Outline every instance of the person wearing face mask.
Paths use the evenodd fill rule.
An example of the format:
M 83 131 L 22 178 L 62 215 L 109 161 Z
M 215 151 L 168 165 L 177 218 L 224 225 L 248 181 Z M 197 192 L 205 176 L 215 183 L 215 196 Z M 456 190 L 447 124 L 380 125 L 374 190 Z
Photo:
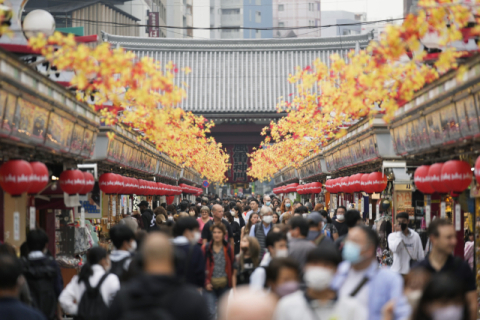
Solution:
M 470 313 L 469 304 L 464 293 L 463 283 L 458 281 L 455 277 L 450 274 L 445 273 L 443 274 L 435 274 L 427 285 L 419 302 L 418 306 L 411 319 L 414 320 L 464 320 L 477 319 L 476 315 L 471 316 Z M 386 320 L 391 320 L 387 318 Z
M 313 242 L 317 246 L 327 244 L 333 244 L 330 238 L 326 236 L 323 232 L 323 228 L 325 220 L 319 212 L 313 212 L 308 215 L 307 220 L 309 224 L 309 231 L 306 239 Z
M 262 221 L 256 223 L 250 230 L 249 236 L 257 238 L 260 245 L 260 254 L 259 258 L 261 259 L 265 253 L 266 245 L 266 237 L 271 230 L 273 225 L 272 223 L 273 219 L 273 212 L 272 208 L 264 206 L 260 211 Z
M 237 205 L 230 205 L 231 209 L 230 208 L 230 212 L 233 217 L 235 222 L 238 223 L 240 229 L 244 227 L 245 225 L 245 221 L 243 218 L 242 213 L 241 215 L 242 209 Z
M 266 206 L 272 208 L 273 208 L 272 202 L 271 201 L 271 197 L 268 195 L 264 195 L 263 200 L 264 205 L 262 206 Z
M 391 270 L 399 273 L 405 276 L 410 270 L 410 266 L 416 262 L 424 259 L 424 254 L 422 242 L 418 233 L 408 227 L 409 217 L 406 212 L 401 212 L 396 214 L 397 225 L 395 225 L 395 231 L 388 236 L 388 242 L 389 248 L 393 253 L 393 263 L 391 267 Z
M 280 208 L 282 213 L 279 220 L 283 222 L 283 218 L 286 213 L 293 215 L 293 209 L 291 205 L 291 200 L 287 198 L 285 198 L 282 203 Z
M 133 254 L 137 248 L 137 244 L 135 239 L 135 235 L 131 229 L 125 225 L 117 224 L 111 228 L 109 232 L 110 238 L 115 248 L 111 253 L 110 258 L 112 266 L 110 272 L 118 276 L 121 282 L 124 282 Z
M 255 290 L 263 290 L 266 284 L 266 269 L 270 263 L 273 258 L 285 258 L 288 256 L 287 239 L 284 233 L 270 232 L 266 238 L 267 252 L 260 263 L 260 267 L 255 269 L 255 270 L 250 277 L 250 287 Z
M 298 264 L 295 260 L 288 258 L 274 258 L 266 268 L 266 286 L 270 292 L 274 294 L 277 299 L 280 299 L 284 297 L 297 291 L 300 285 L 300 279 L 299 268 Z
M 205 261 L 203 253 L 200 246 L 196 245 L 201 238 L 201 234 L 199 230 L 199 225 L 197 221 L 194 217 L 184 217 L 179 219 L 173 228 L 173 233 L 174 237 L 173 242 L 176 255 L 178 259 L 175 264 L 176 274 L 179 279 L 182 279 L 198 288 L 203 288 L 205 281 Z
M 329 288 L 338 266 L 342 260 L 341 256 L 332 244 L 320 247 L 309 252 L 306 261 L 303 278 L 306 285 L 305 291 L 299 290 L 281 299 L 277 305 L 274 318 L 276 320 L 294 320 L 298 319 L 307 320 L 327 319 L 346 320 L 364 320 L 368 319 L 366 310 L 363 309 L 356 300 L 350 297 L 343 297 L 337 300 L 337 293 Z
M 106 250 L 100 247 L 93 247 L 87 253 L 87 262 L 83 265 L 79 275 L 75 275 L 62 292 L 59 298 L 59 302 L 63 310 L 68 314 L 81 319 L 95 319 L 106 316 L 108 308 L 116 294 L 120 288 L 120 281 L 116 275 L 109 273 L 111 264 Z M 95 308 L 88 308 L 88 301 L 92 301 L 90 295 L 86 294 L 86 289 L 98 291 L 100 294 L 104 304 L 100 308 L 97 304 Z
M 369 227 L 363 226 L 356 226 L 349 231 L 342 253 L 344 261 L 339 266 L 336 274 L 331 284 L 331 288 L 337 292 L 340 299 L 350 297 L 359 302 L 359 306 L 367 312 L 369 320 L 378 320 L 382 319 L 382 308 L 390 301 L 394 301 L 393 314 L 393 320 L 397 320 L 408 319 L 411 313 L 411 308 L 406 298 L 403 293 L 403 279 L 399 274 L 388 269 L 379 268 L 376 256 L 376 251 L 379 245 L 379 239 L 377 233 Z
M 308 235 L 309 231 L 309 224 L 305 218 L 299 217 L 293 217 L 290 221 L 290 232 L 291 238 L 289 241 L 289 256 L 298 262 L 302 271 L 305 264 L 306 258 L 308 253 L 316 247 L 316 246 L 313 242 L 306 239 Z
M 333 224 L 337 230 L 338 232 L 338 236 L 340 237 L 347 234 L 348 232 L 348 227 L 345 223 L 345 214 L 347 210 L 344 206 L 339 206 L 335 211 L 336 218 L 333 222 Z
M 236 267 L 234 271 L 233 278 L 234 285 L 233 286 L 249 284 L 250 282 L 250 276 L 259 265 L 260 261 L 259 256 L 260 246 L 256 238 L 247 236 L 241 240 L 240 245 L 241 251 L 236 257 Z
M 142 218 L 143 225 L 146 231 L 149 232 L 151 227 L 155 226 L 155 222 L 154 218 L 155 216 L 153 212 L 149 207 L 149 203 L 146 201 L 141 201 L 139 205 L 138 206 L 140 210 Z
M 234 254 L 236 255 L 240 253 L 240 240 L 241 230 L 239 225 L 235 220 L 233 215 L 230 210 L 225 212 L 225 217 L 228 222 L 230 225 L 232 231 L 234 244 Z
M 361 225 L 363 222 L 361 218 L 360 212 L 358 210 L 350 209 L 352 210 L 348 210 L 345 214 L 344 221 L 344 225 L 346 225 L 348 229 L 348 231 L 357 226 L 357 225 Z M 348 233 L 344 235 L 337 238 L 337 239 L 334 243 L 337 249 L 341 252 L 342 252 L 344 245 L 348 235 Z

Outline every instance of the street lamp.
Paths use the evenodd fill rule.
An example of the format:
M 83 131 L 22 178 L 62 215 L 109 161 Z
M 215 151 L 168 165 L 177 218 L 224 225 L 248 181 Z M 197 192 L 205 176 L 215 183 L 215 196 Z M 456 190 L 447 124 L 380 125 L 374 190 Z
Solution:
M 24 17 L 23 24 L 23 31 L 27 39 L 38 36 L 38 34 L 43 33 L 47 37 L 53 35 L 56 26 L 54 17 L 48 12 L 44 10 L 33 10 Z

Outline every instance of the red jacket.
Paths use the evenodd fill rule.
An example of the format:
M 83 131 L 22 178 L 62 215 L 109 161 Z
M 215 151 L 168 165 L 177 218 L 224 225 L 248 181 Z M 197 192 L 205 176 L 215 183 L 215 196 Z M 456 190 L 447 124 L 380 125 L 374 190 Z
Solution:
M 202 249 L 205 256 L 206 263 L 205 272 L 206 272 L 205 285 L 210 284 L 214 268 L 213 247 L 213 242 L 210 242 L 202 246 Z M 225 271 L 227 275 L 228 287 L 231 288 L 232 286 L 232 281 L 234 265 L 233 266 L 234 260 L 234 253 L 231 247 L 228 243 L 224 242 L 224 246 L 223 247 L 226 264 L 225 265 Z

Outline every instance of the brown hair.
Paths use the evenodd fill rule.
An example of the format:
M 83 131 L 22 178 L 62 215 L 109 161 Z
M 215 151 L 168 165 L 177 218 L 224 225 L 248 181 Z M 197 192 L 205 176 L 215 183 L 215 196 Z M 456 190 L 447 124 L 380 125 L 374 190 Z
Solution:
M 244 235 L 248 235 L 252 226 L 251 218 L 252 218 L 254 214 L 258 216 L 259 217 L 261 216 L 257 213 L 253 213 L 253 211 L 250 215 L 247 223 L 244 227 L 245 228 L 244 231 Z
M 431 222 L 427 230 L 427 233 L 429 237 L 433 235 L 434 237 L 438 237 L 439 235 L 439 228 L 445 226 L 452 226 L 452 223 L 446 219 L 442 218 L 437 218 Z
M 225 237 L 227 233 L 227 230 L 224 224 L 220 222 L 221 223 L 214 223 L 211 227 L 210 229 L 213 234 L 213 232 L 214 229 L 218 229 L 223 233 L 223 237 Z
M 286 198 L 282 201 L 281 208 L 282 213 L 289 212 L 293 212 L 293 209 L 292 200 L 288 199 L 290 198 Z M 288 211 L 287 208 L 285 206 L 286 200 L 289 200 L 291 205 L 289 209 L 288 207 Z
M 324 205 L 320 203 L 317 203 L 315 206 L 313 211 L 318 211 L 316 212 L 323 210 L 324 210 Z
M 159 206 L 157 207 L 152 211 L 156 214 L 155 215 L 163 214 L 165 217 L 167 214 L 167 213 L 165 209 L 166 208 L 161 207 L 163 206 Z
M 285 213 L 282 218 L 282 223 L 285 224 L 287 223 L 285 221 L 292 218 L 292 214 L 290 213 Z
M 260 245 L 258 241 L 255 237 L 245 236 L 243 237 L 248 240 L 249 244 L 249 246 L 248 253 L 253 263 L 255 268 L 259 266 L 260 262 L 260 249 L 261 251 Z M 244 271 L 244 253 L 240 251 L 239 258 L 240 271 Z

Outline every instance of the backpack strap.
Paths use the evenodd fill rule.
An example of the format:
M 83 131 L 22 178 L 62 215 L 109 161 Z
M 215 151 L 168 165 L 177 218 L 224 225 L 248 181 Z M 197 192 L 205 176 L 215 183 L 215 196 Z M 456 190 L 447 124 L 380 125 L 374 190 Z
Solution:
M 106 278 L 109 276 L 109 273 L 105 272 L 105 273 L 100 279 L 96 287 L 92 287 L 89 280 L 84 281 L 86 287 L 86 291 L 91 292 L 96 292 L 100 290 L 101 286 Z

